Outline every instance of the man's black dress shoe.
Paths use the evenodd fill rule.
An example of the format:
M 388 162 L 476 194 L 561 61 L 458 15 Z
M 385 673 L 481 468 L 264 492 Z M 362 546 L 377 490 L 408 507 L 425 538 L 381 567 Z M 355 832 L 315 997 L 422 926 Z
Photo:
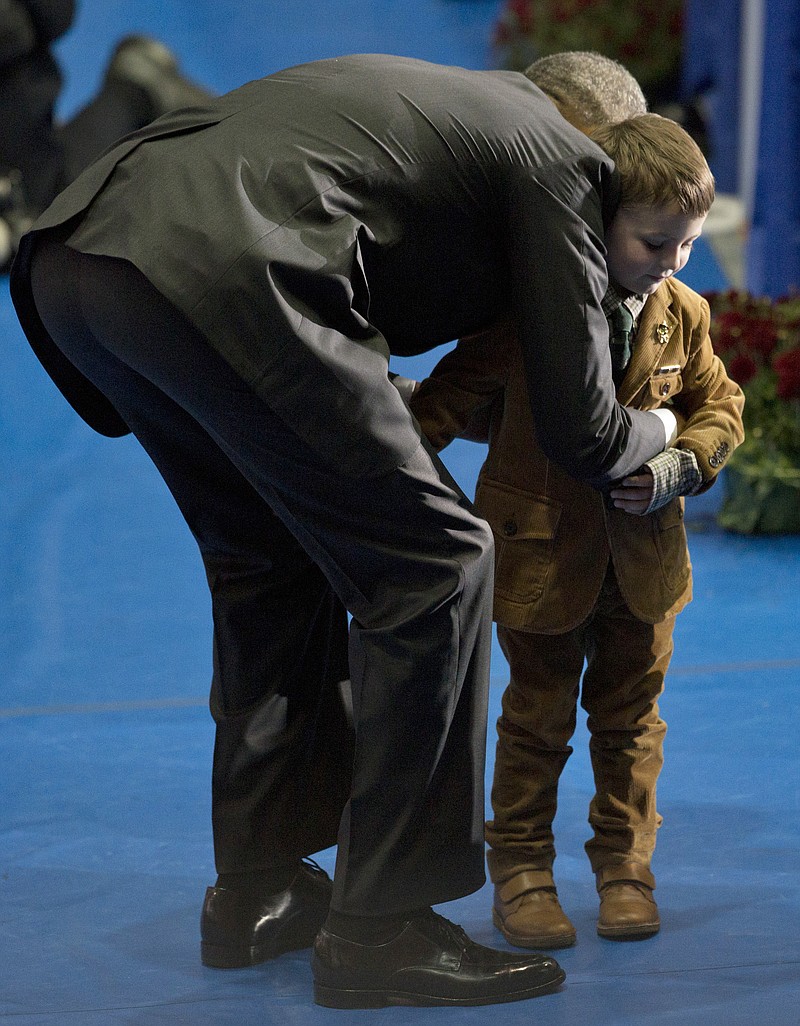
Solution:
M 270 895 L 258 895 L 217 886 L 207 888 L 201 919 L 201 959 L 203 964 L 210 967 L 228 969 L 253 966 L 289 951 L 310 947 L 328 913 L 332 888 L 331 880 L 325 872 L 314 864 L 304 861 L 290 886 L 281 892 Z
M 558 988 L 566 975 L 554 959 L 535 953 L 509 953 L 488 948 L 472 942 L 462 929 L 430 910 L 410 919 L 395 937 L 383 944 L 362 944 L 338 937 L 323 927 L 314 943 L 312 960 L 315 1002 L 323 1006 L 339 1008 L 377 1008 L 389 1005 L 439 1006 L 467 1006 L 509 1002 L 546 994 Z

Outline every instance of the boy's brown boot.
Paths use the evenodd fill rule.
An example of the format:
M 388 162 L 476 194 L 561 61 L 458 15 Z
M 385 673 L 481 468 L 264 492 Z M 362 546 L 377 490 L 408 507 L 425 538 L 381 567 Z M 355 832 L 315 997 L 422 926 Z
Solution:
M 598 935 L 609 939 L 624 940 L 642 939 L 659 932 L 660 924 L 658 909 L 652 893 L 655 886 L 655 879 L 650 871 L 644 866 L 632 863 L 604 867 L 597 874 L 597 889 L 600 896 L 600 909 L 597 927 Z
M 575 943 L 576 935 L 575 928 L 561 908 L 551 870 L 523 870 L 505 881 L 494 886 L 493 924 L 499 929 L 510 944 L 524 948 L 545 949 L 568 947 Z

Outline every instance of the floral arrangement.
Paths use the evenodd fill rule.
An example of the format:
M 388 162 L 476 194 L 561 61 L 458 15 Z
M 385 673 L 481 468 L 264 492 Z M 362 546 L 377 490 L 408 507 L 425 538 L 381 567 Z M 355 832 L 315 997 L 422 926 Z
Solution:
M 664 83 L 679 74 L 681 56 L 683 0 L 543 0 L 505 0 L 494 27 L 493 44 L 500 67 L 521 72 L 535 59 L 563 50 L 592 50 L 621 62 L 640 83 L 646 95 L 658 90 Z
M 715 349 L 732 378 L 743 388 L 746 401 L 743 415 L 746 438 L 730 457 L 725 473 L 726 497 L 719 515 L 721 526 L 745 533 L 776 533 L 800 531 L 800 295 L 790 295 L 774 300 L 732 290 L 706 294 L 712 312 L 711 335 Z

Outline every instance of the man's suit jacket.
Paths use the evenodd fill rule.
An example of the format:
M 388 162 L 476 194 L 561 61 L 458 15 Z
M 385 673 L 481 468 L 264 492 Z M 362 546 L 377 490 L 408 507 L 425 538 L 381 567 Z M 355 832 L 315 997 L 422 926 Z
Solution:
M 60 226 L 73 249 L 129 260 L 192 322 L 238 373 L 293 430 L 345 474 L 368 477 L 398 466 L 419 444 L 418 432 L 386 374 L 389 353 L 409 354 L 405 339 L 414 338 L 416 353 L 489 326 L 510 309 L 518 320 L 541 445 L 575 474 L 601 485 L 625 475 L 663 447 L 663 429 L 656 418 L 625 410 L 615 402 L 601 302 L 606 286 L 602 228 L 618 204 L 618 179 L 606 154 L 564 121 L 544 95 L 520 73 L 470 71 L 385 55 L 359 55 L 317 62 L 277 73 L 196 108 L 165 116 L 112 148 L 60 195 L 23 242 L 11 278 L 12 296 L 24 329 L 43 364 L 78 412 L 101 433 L 122 434 L 127 427 L 111 406 L 57 351 L 37 315 L 28 276 L 37 233 Z M 553 299 L 559 281 L 559 314 Z
M 481 411 L 490 410 L 490 450 L 479 477 L 475 505 L 493 528 L 496 545 L 495 619 L 507 627 L 541 633 L 561 633 L 580 624 L 594 607 L 611 557 L 621 591 L 634 615 L 649 623 L 678 612 L 691 599 L 691 568 L 683 522 L 684 503 L 681 497 L 649 515 L 637 516 L 607 507 L 600 493 L 569 476 L 549 460 L 537 443 L 522 371 L 520 352 L 512 327 L 504 327 L 462 341 L 440 362 L 412 399 L 412 410 L 435 447 L 440 448 L 478 422 Z M 675 445 L 694 452 L 703 478 L 703 490 L 711 486 L 731 452 L 742 440 L 743 395 L 714 354 L 708 333 L 710 316 L 707 302 L 679 281 L 668 280 L 647 300 L 641 315 L 632 358 L 619 389 L 619 401 L 647 411 L 669 402 L 683 427 Z

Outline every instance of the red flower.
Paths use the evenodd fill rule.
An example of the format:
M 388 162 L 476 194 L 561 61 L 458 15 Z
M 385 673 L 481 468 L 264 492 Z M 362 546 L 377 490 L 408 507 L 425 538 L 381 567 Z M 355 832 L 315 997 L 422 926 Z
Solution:
M 800 349 L 794 349 L 776 356 L 772 363 L 777 376 L 776 387 L 776 395 L 782 399 L 789 399 L 800 398 Z
M 750 354 L 746 353 L 738 353 L 730 360 L 729 367 L 730 376 L 742 387 L 753 378 L 757 371 L 757 364 Z
M 769 480 L 770 468 L 781 467 L 793 473 L 800 468 L 800 291 L 775 300 L 730 290 L 706 294 L 711 311 L 710 333 L 715 349 L 732 379 L 742 387 L 746 400 L 743 412 L 745 439 L 734 455 L 735 463 Z
M 778 339 L 778 334 L 776 326 L 773 320 L 763 317 L 759 317 L 750 321 L 743 330 L 742 337 L 747 347 L 764 356 L 769 356 L 774 349 Z
M 508 0 L 507 7 L 507 11 L 511 16 L 512 24 L 515 20 L 517 29 L 520 33 L 530 33 L 533 27 L 534 14 L 532 0 Z
M 715 318 L 713 339 L 715 350 L 719 353 L 727 352 L 738 344 L 747 323 L 746 317 L 739 310 L 730 310 L 720 314 Z
M 669 23 L 669 33 L 677 38 L 681 38 L 684 30 L 684 16 L 683 11 L 679 9 L 672 13 Z

